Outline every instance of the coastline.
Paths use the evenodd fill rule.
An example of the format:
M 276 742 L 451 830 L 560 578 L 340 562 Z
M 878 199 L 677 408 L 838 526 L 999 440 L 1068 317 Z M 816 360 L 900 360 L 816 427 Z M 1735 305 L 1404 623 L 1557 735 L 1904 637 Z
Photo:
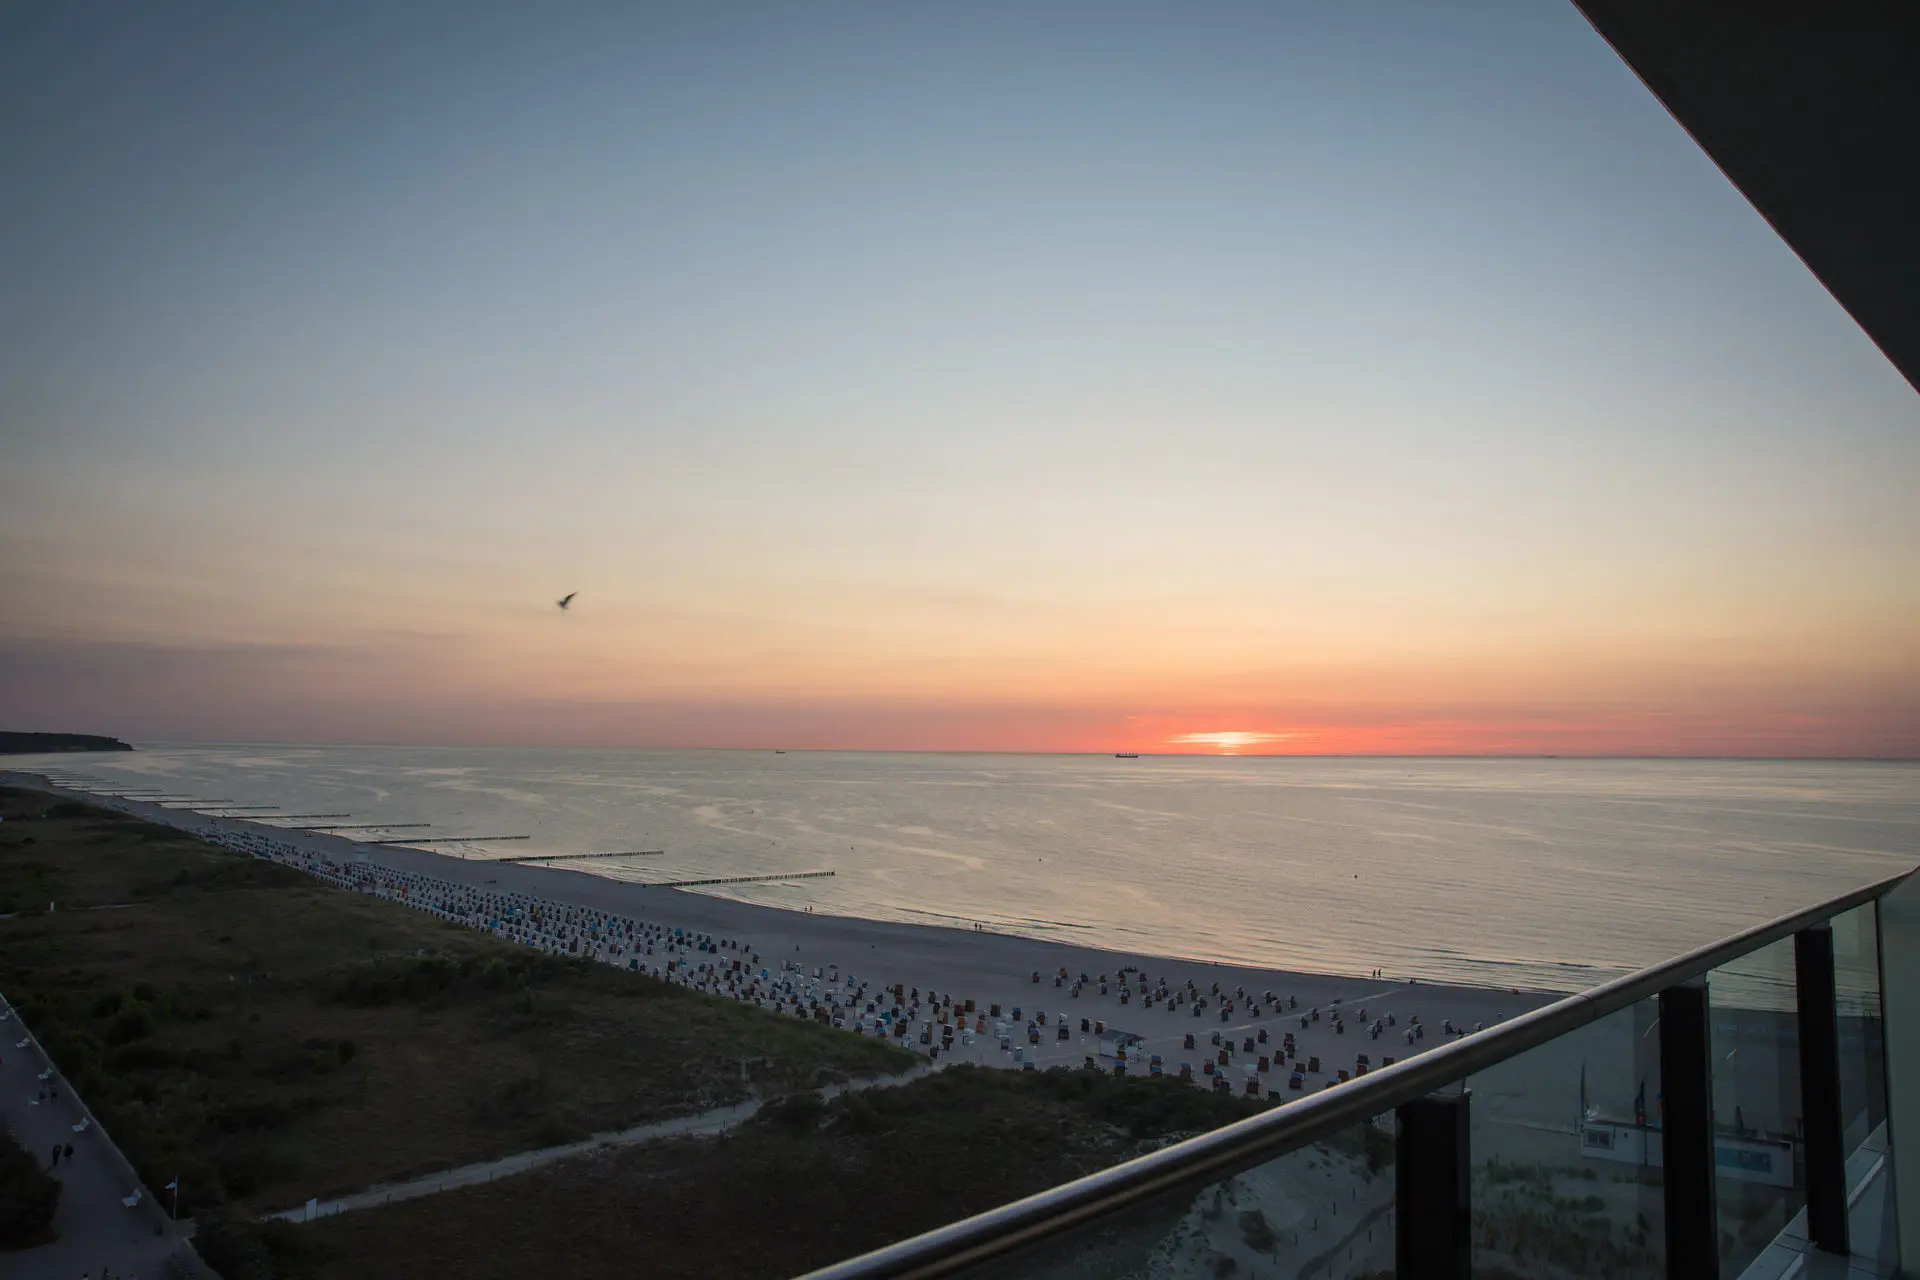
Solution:
M 62 788 L 38 774 L 7 770 L 0 782 L 111 810 L 206 837 L 264 835 L 331 862 L 438 879 L 482 893 L 518 893 L 579 909 L 619 914 L 682 929 L 750 941 L 769 968 L 791 961 L 807 972 L 832 968 L 883 985 L 899 983 L 975 1000 L 982 1010 L 994 1005 L 1094 1021 L 1142 1037 L 1141 1052 L 1161 1054 L 1170 1073 L 1184 1060 L 1199 1066 L 1214 1031 L 1249 1038 L 1259 1029 L 1295 1034 L 1305 1055 L 1322 1056 L 1331 1080 L 1336 1068 L 1353 1069 L 1358 1055 L 1404 1057 L 1445 1042 L 1444 1020 L 1469 1029 L 1501 1021 L 1558 998 L 1556 993 L 1293 971 L 1086 947 L 983 930 L 827 915 L 624 881 L 550 866 L 459 858 L 392 845 L 368 845 L 327 832 L 302 831 Z M 1249 1016 L 1244 1007 L 1223 1023 L 1215 1013 L 1123 1003 L 1117 975 L 1126 967 L 1144 971 L 1157 981 L 1273 993 L 1298 1004 L 1286 1015 Z M 1099 1047 L 1079 1033 L 1061 1043 L 1050 1034 L 1021 1058 L 1041 1066 L 1079 1065 Z M 1337 1005 L 1396 1015 L 1396 1025 L 1373 1039 L 1364 1023 L 1337 1031 L 1308 1012 Z M 1012 1067 L 1022 1064 L 987 1037 L 943 1060 Z M 1097 980 L 1075 997 L 1053 980 L 1063 968 L 1070 975 L 1112 975 L 1111 994 L 1099 995 Z M 1415 1016 L 1430 1029 L 1411 1044 L 1402 1037 Z M 1184 1049 L 1186 1034 L 1195 1034 L 1197 1049 Z

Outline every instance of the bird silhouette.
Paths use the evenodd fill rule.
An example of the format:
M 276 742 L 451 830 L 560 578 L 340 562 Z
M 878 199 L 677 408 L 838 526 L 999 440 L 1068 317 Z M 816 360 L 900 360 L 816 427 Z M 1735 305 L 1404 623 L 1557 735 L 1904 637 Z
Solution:
M 570 592 L 556 602 L 560 609 L 565 610 L 569 607 L 570 603 L 576 596 L 578 592 Z

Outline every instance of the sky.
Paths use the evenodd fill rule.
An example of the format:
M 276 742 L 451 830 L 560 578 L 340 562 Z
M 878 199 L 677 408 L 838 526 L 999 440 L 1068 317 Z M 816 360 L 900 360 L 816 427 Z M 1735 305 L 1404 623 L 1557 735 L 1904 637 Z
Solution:
M 0 24 L 0 727 L 113 733 L 133 739 L 1052 751 L 1917 756 L 1920 738 L 1920 398 L 1570 5 L 1373 3 L 207 4 L 11 6 Z

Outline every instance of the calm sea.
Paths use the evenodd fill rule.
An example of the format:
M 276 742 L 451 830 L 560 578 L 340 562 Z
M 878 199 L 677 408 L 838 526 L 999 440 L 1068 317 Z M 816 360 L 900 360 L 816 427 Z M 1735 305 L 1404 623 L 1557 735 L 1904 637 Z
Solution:
M 472 855 L 665 850 L 659 857 L 574 863 L 581 872 L 648 881 L 832 870 L 834 877 L 704 890 L 748 901 L 858 916 L 997 930 L 1139 952 L 1307 969 L 1570 990 L 1642 965 L 1920 862 L 1920 766 L 1911 763 L 1240 759 L 536 749 L 469 749 L 146 744 L 133 755 L 20 758 L 129 787 L 162 786 L 207 800 L 279 805 L 284 813 L 352 813 L 352 822 L 429 822 L 431 835 L 527 835 L 530 841 L 468 846 Z

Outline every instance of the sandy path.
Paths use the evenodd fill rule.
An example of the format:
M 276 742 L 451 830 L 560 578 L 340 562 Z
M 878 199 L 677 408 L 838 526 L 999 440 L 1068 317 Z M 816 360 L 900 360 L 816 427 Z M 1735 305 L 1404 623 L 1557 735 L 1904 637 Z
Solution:
M 764 1100 L 756 1100 L 589 1137 L 572 1143 L 516 1153 L 496 1160 L 480 1162 L 393 1183 L 378 1184 L 356 1193 L 266 1215 L 262 1217 L 297 1222 L 416 1198 L 513 1175 L 599 1149 L 643 1143 L 668 1138 L 717 1135 L 738 1126 L 759 1111 Z M 825 1087 L 818 1091 L 824 1099 L 872 1088 L 894 1087 L 921 1078 L 937 1068 L 922 1067 L 898 1076 L 856 1081 Z

